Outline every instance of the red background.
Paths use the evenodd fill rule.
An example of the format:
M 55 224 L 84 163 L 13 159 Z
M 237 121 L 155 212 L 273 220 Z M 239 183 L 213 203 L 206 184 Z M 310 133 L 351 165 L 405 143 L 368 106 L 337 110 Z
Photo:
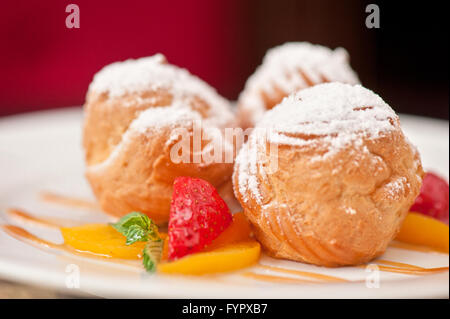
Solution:
M 343 1 L 314 1 L 310 0 L 260 1 L 231 0 L 225 1 L 202 0 L 192 1 L 104 1 L 23 0 L 19 1 L 2 1 L 0 15 L 0 116 L 29 111 L 83 104 L 87 88 L 95 72 L 105 65 L 114 61 L 163 53 L 171 63 L 184 67 L 208 82 L 227 98 L 236 99 L 246 80 L 260 62 L 267 49 L 287 41 L 308 41 L 332 47 L 343 46 L 350 52 L 352 65 L 359 75 L 364 85 L 376 91 L 397 111 L 444 118 L 448 118 L 448 35 L 446 29 L 444 11 L 432 3 L 417 7 L 378 1 L 381 13 L 381 30 L 367 29 L 364 23 L 366 1 L 351 0 Z M 65 6 L 75 2 L 80 7 L 80 29 L 67 29 Z

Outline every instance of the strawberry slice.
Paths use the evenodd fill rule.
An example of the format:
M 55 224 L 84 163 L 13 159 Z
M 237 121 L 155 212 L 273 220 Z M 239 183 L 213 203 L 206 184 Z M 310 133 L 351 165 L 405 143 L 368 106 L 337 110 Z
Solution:
M 410 210 L 413 212 L 419 212 L 425 215 L 432 217 L 445 223 L 448 225 L 449 221 L 449 185 L 446 180 L 432 173 L 427 173 L 424 177 L 420 193 Z
M 168 257 L 170 261 L 199 251 L 209 244 L 217 237 L 231 224 L 232 216 L 228 207 L 215 188 L 208 182 L 202 179 L 187 177 L 177 177 L 174 182 L 168 230 L 169 242 L 169 250 Z

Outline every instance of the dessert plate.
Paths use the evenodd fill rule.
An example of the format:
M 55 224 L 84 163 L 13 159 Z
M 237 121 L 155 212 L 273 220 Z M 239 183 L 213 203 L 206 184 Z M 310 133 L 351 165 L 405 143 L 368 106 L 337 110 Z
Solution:
M 360 267 L 326 268 L 270 258 L 264 255 L 256 266 L 229 274 L 197 277 L 150 275 L 145 273 L 139 262 L 122 262 L 72 255 L 56 249 L 42 247 L 14 237 L 0 229 L 0 278 L 59 290 L 76 295 L 92 295 L 104 297 L 148 298 L 364 298 L 449 297 L 448 255 L 394 242 L 383 256 L 369 265 Z M 17 225 L 40 238 L 55 242 L 63 242 L 58 230 L 30 220 L 8 214 L 8 208 L 20 208 L 38 217 L 53 218 L 66 223 L 79 224 L 93 222 L 108 222 L 110 218 L 96 209 L 93 197 L 83 175 L 84 170 L 81 143 L 82 113 L 80 107 L 34 113 L 0 119 L 0 223 Z M 401 121 L 407 136 L 420 150 L 425 169 L 434 171 L 448 179 L 449 159 L 449 122 L 406 115 L 400 115 Z M 83 200 L 78 201 L 57 197 L 42 196 L 43 191 Z

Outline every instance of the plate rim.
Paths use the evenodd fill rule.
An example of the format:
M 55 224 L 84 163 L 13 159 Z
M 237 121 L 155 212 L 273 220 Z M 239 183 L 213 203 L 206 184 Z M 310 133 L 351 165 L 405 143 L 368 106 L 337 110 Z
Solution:
M 402 289 L 408 292 L 406 298 L 449 298 L 449 286 L 439 285 L 439 289 L 425 285 L 423 289 L 411 289 L 411 284 L 416 285 L 420 283 L 448 281 L 448 272 L 415 278 L 401 279 L 387 282 L 383 285 L 400 284 L 403 288 L 389 291 L 385 289 L 373 290 L 364 294 L 359 290 L 355 292 L 346 290 L 346 293 L 340 293 L 338 298 L 403 298 L 406 296 L 401 294 Z M 70 289 L 61 284 L 64 280 L 64 273 L 51 274 L 42 269 L 35 269 L 21 263 L 0 259 L 0 277 L 8 280 L 12 279 L 16 282 L 61 290 L 73 295 L 89 293 L 84 287 L 79 290 Z M 247 291 L 254 293 L 256 289 L 247 289 L 248 287 L 240 286 L 241 291 L 231 293 L 224 289 L 218 289 L 218 294 L 212 295 L 210 289 L 212 283 L 208 283 L 201 289 L 197 289 L 192 297 L 193 292 L 189 290 L 189 295 L 185 295 L 192 281 L 187 281 L 178 287 L 175 294 L 172 287 L 161 290 L 160 286 L 137 291 L 134 292 L 134 298 L 187 298 L 225 298 L 229 297 L 238 298 L 249 298 L 245 296 Z M 49 120 L 49 117 L 66 117 L 68 121 L 82 118 L 82 109 L 78 107 L 66 107 L 68 108 L 53 109 L 6 116 L 0 118 L 0 132 L 9 132 L 13 134 L 13 127 L 30 121 Z M 286 289 L 282 286 L 272 294 L 261 293 L 255 298 L 313 298 L 319 295 L 318 289 L 310 288 L 306 293 L 304 284 L 300 288 L 301 297 L 294 296 L 294 289 Z M 449 120 L 429 118 L 407 114 L 399 114 L 401 121 L 425 122 L 429 125 L 445 126 L 448 138 Z M 101 279 L 97 278 L 88 278 L 89 284 L 87 290 L 95 290 L 107 295 L 118 297 L 123 297 L 123 291 L 112 290 L 107 285 L 101 284 Z M 279 296 L 279 289 L 289 291 L 289 295 Z M 336 287 L 353 285 L 351 282 L 342 284 L 332 284 Z M 133 293 L 129 292 L 125 297 L 133 297 Z M 321 298 L 337 298 L 325 295 Z M 14 274 L 9 271 L 15 269 Z

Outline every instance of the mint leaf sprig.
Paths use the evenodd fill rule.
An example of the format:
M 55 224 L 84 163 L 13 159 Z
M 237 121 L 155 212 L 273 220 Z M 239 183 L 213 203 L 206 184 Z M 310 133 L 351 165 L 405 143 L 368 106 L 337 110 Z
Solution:
M 111 224 L 113 227 L 127 238 L 126 245 L 130 245 L 138 241 L 145 242 L 149 240 L 155 240 L 160 239 L 157 226 L 147 215 L 137 212 L 133 212 L 124 216 L 116 223 Z
M 159 234 L 157 225 L 146 215 L 138 212 L 133 212 L 124 216 L 116 223 L 110 225 L 126 237 L 126 245 L 130 245 L 136 242 L 147 242 L 143 251 L 143 264 L 145 269 L 149 272 L 156 272 L 156 267 L 160 260 L 162 255 L 163 245 L 163 241 Z
M 163 241 L 161 238 L 160 240 L 152 241 L 148 241 L 145 246 L 143 252 L 143 264 L 145 268 L 148 272 L 152 272 L 156 271 L 156 267 L 159 262 L 160 262 L 162 254 L 163 246 Z

